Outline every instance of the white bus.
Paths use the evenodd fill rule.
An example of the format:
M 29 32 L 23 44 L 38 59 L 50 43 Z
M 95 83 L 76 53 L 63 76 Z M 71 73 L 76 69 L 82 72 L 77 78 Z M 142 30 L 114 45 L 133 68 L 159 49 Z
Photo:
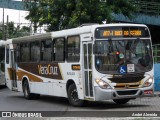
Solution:
M 6 41 L 5 45 L 6 49 L 5 60 L 5 74 L 7 87 L 14 91 L 18 91 L 23 92 L 26 99 L 32 99 L 39 98 L 40 94 L 45 95 L 64 97 L 68 98 L 70 104 L 74 106 L 82 106 L 85 100 L 94 101 L 99 101 L 112 100 L 118 104 L 126 104 L 130 99 L 134 99 L 138 97 L 149 96 L 153 95 L 153 87 L 154 83 L 153 76 L 153 61 L 150 32 L 147 26 L 138 24 L 104 24 L 102 25 L 91 25 L 70 29 L 42 34 L 10 39 Z
M 3 86 L 5 85 L 5 79 L 4 75 L 5 77 L 4 72 L 0 71 L 0 86 L 4 85 Z
M 4 67 L 4 41 L 2 40 L 0 40 L 0 85 L 5 85 L 5 80 Z

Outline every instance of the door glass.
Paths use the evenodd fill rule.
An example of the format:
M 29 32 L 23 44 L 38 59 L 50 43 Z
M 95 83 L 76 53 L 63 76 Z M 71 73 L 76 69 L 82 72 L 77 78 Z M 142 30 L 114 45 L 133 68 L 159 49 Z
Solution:
M 85 93 L 87 97 L 88 95 L 88 71 L 85 71 Z
M 6 52 L 6 64 L 9 64 L 9 49 L 7 47 Z
M 92 81 L 92 69 L 91 71 L 92 67 L 92 44 L 90 43 L 86 44 L 83 44 L 84 56 L 84 72 L 85 76 L 84 74 L 85 78 L 84 76 L 85 80 L 85 95 L 88 96 L 93 97 L 93 88 L 92 84 L 93 86 Z
M 90 92 L 90 96 L 93 97 L 93 93 L 92 80 L 92 71 L 89 71 L 89 82 Z
M 83 47 L 84 51 L 84 68 L 87 69 L 88 68 L 87 65 L 87 44 L 84 44 L 84 49 Z
M 88 44 L 88 59 L 89 65 L 89 69 L 92 69 L 92 44 Z

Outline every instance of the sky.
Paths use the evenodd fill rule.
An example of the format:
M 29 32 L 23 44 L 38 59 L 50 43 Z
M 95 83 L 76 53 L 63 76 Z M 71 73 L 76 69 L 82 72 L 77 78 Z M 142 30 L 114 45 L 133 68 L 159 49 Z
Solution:
M 4 12 L 4 22 L 6 23 L 7 19 L 7 14 L 9 17 L 9 22 L 13 21 L 13 22 L 17 24 L 21 23 L 25 24 L 23 23 L 31 23 L 27 20 L 25 20 L 25 17 L 28 13 L 28 11 L 21 11 L 19 10 L 7 9 L 5 7 Z M 3 20 L 3 8 L 0 8 L 0 22 L 2 22 Z
M 15 26 L 20 24 L 21 28 L 23 26 L 28 26 L 29 28 L 30 24 L 30 21 L 26 20 L 25 17 L 26 16 L 28 15 L 28 11 L 22 11 L 18 10 L 10 9 L 5 8 L 4 10 L 4 23 L 8 22 L 7 21 L 7 14 L 9 17 L 9 22 L 13 21 L 15 24 Z M 0 8 L 0 23 L 2 23 L 3 21 L 3 8 Z M 38 28 L 37 33 L 45 33 L 44 29 L 42 28 Z
M 4 22 L 5 24 L 7 21 L 7 14 L 9 17 L 9 22 L 11 22 L 11 21 L 15 23 L 15 26 L 20 24 L 20 27 L 24 26 L 28 26 L 29 28 L 30 24 L 30 21 L 26 20 L 25 18 L 28 14 L 30 12 L 27 11 L 17 10 L 4 8 Z M 3 8 L 0 8 L 0 23 L 2 23 L 3 21 Z M 38 26 L 37 33 L 45 33 L 43 26 L 42 28 L 40 28 Z M 13 0 L 16 1 L 23 1 L 21 0 Z

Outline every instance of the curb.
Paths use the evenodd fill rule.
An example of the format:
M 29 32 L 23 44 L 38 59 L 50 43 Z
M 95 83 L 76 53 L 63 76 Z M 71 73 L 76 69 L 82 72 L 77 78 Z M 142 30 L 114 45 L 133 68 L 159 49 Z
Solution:
M 160 97 L 160 92 L 158 91 L 159 92 L 154 92 L 154 97 Z
M 154 94 L 154 97 L 160 97 L 160 94 Z

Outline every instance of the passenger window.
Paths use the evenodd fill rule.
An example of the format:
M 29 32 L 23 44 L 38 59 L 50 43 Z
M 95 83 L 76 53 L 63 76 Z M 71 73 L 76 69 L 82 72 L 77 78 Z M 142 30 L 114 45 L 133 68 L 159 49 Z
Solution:
M 23 43 L 20 45 L 21 53 L 21 62 L 29 62 L 30 60 L 30 44 L 28 43 Z
M 16 58 L 17 62 L 20 62 L 20 50 L 21 52 L 20 48 L 20 44 L 17 44 L 16 53 Z
M 52 53 L 52 40 L 44 40 L 46 41 L 42 41 L 41 44 L 41 61 L 51 61 Z
M 40 47 L 39 42 L 32 42 L 31 45 L 31 60 L 32 62 L 36 62 L 40 61 Z
M 9 64 L 9 48 L 6 48 L 6 64 Z
M 70 62 L 79 62 L 80 58 L 80 37 L 78 36 L 70 36 L 72 37 L 68 37 L 67 44 L 67 61 Z
M 64 60 L 65 56 L 64 52 L 65 48 L 65 41 L 64 40 L 66 39 L 62 38 L 56 38 L 58 39 L 54 39 L 54 61 L 64 61 L 65 59 Z

